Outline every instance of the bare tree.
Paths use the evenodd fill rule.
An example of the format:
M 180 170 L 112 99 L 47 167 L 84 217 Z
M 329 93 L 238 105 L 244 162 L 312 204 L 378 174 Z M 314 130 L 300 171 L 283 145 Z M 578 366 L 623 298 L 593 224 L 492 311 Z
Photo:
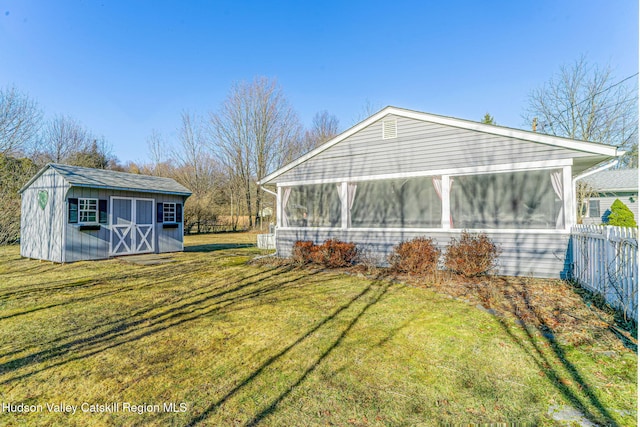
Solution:
M 311 129 L 306 131 L 303 140 L 303 147 L 304 152 L 309 151 L 323 144 L 333 138 L 338 134 L 339 122 L 338 118 L 334 115 L 328 113 L 325 109 L 324 111 L 316 113 L 313 119 Z
M 582 224 L 588 212 L 589 206 L 589 200 L 592 198 L 597 197 L 598 194 L 593 187 L 589 184 L 583 181 L 578 181 L 576 185 L 577 217 L 577 224 Z
M 614 145 L 618 147 L 630 148 L 637 143 L 638 129 L 638 121 L 637 102 L 638 98 L 637 81 L 632 76 L 620 81 L 615 78 L 610 67 L 600 68 L 589 64 L 584 56 L 571 65 L 561 67 L 559 72 L 540 88 L 533 90 L 529 96 L 529 105 L 523 117 L 529 125 L 537 118 L 539 132 L 571 138 Z
M 382 105 L 381 107 L 380 104 L 374 104 L 371 100 L 367 98 L 361 109 L 361 110 L 356 118 L 355 122 L 357 123 L 362 121 L 366 119 L 382 109 Z
M 39 150 L 40 154 L 45 162 L 63 163 L 69 160 L 72 155 L 88 147 L 91 142 L 91 136 L 88 130 L 78 121 L 68 116 L 58 115 L 48 122 L 44 130 L 40 144 Z
M 174 174 L 175 178 L 194 193 L 187 201 L 185 208 L 185 222 L 189 228 L 194 224 L 197 228 L 197 232 L 202 232 L 201 228 L 204 223 L 215 223 L 215 200 L 216 181 L 221 172 L 217 161 L 210 155 L 204 137 L 202 120 L 194 114 L 183 112 L 181 116 L 182 122 L 178 135 L 179 147 L 173 151 L 173 156 L 176 167 Z
M 289 159 L 293 142 L 299 141 L 300 125 L 297 116 L 275 81 L 262 77 L 250 83 L 243 82 L 233 86 L 226 100 L 218 112 L 210 115 L 210 127 L 213 149 L 218 153 L 229 173 L 237 178 L 242 184 L 246 206 L 249 213 L 255 212 L 256 225 L 262 209 L 262 191 L 253 184 Z M 250 227 L 255 222 L 250 218 Z
M 10 87 L 6 89 L 0 89 L 0 154 L 11 155 L 21 151 L 25 151 L 29 149 L 41 127 L 42 113 L 39 109 L 36 102 L 31 99 L 26 95 L 20 92 L 14 87 Z

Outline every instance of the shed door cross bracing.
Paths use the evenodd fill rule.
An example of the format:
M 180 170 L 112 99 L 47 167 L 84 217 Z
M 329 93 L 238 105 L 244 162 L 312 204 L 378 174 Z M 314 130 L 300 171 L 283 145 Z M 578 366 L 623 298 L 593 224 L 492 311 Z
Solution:
M 111 196 L 111 224 L 110 255 L 123 255 L 141 253 L 154 252 L 154 199 L 128 198 Z

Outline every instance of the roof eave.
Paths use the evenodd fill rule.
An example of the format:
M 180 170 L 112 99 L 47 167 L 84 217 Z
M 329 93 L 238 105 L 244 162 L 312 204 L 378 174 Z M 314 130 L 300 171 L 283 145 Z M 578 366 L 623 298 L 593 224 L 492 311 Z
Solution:
M 534 142 L 610 157 L 618 157 L 625 153 L 612 146 L 590 142 L 576 140 L 538 133 L 486 124 L 473 122 L 465 120 L 398 108 L 399 107 L 388 106 L 315 149 L 275 171 L 258 181 L 258 185 L 268 184 L 274 179 L 333 146 L 387 115 L 392 114 L 397 116 L 425 121 L 502 136 Z
M 104 185 L 86 184 L 82 184 L 70 183 L 71 187 L 92 188 L 110 190 L 121 191 L 140 192 L 144 193 L 165 194 L 172 195 L 185 196 L 189 197 L 193 194 L 190 192 L 184 192 L 165 190 L 142 188 L 128 187 L 110 186 Z
M 47 170 L 53 165 L 50 163 L 43 167 L 17 192 L 21 194 L 34 182 Z

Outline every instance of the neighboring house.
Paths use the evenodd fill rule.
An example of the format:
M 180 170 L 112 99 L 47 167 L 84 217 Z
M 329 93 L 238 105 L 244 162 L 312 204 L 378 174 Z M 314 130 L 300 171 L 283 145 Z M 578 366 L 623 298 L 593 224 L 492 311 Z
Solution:
M 557 137 L 391 107 L 387 107 L 326 143 L 262 179 L 260 185 L 277 189 L 277 210 L 276 245 L 279 256 L 290 256 L 293 243 L 298 240 L 311 240 L 317 243 L 332 238 L 355 243 L 383 262 L 395 244 L 420 236 L 434 237 L 443 249 L 453 237 L 459 237 L 462 230 L 483 231 L 501 247 L 499 274 L 559 277 L 567 272 L 570 261 L 566 259 L 571 226 L 575 224 L 574 179 L 586 170 L 620 155 L 615 147 Z
M 20 248 L 24 257 L 60 262 L 101 259 L 128 254 L 173 252 L 183 250 L 183 206 L 186 199 L 191 195 L 190 191 L 172 179 L 56 164 L 49 164 L 39 171 L 20 191 L 22 197 Z
M 579 181 L 587 184 L 586 197 L 582 205 L 583 221 L 584 224 L 601 224 L 607 211 L 610 210 L 611 206 L 616 199 L 620 199 L 632 211 L 637 222 L 639 213 L 638 202 L 638 186 L 639 179 L 638 177 L 639 169 L 621 169 L 619 170 L 605 170 L 585 177 Z

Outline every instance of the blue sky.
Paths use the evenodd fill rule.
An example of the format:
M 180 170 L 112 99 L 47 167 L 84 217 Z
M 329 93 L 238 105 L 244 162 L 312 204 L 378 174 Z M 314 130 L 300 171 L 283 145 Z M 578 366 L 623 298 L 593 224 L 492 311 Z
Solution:
M 525 128 L 522 117 L 529 92 L 545 83 L 564 64 L 572 63 L 584 53 L 592 64 L 611 65 L 618 80 L 638 72 L 638 2 L 634 0 L 590 1 L 414 1 L 315 1 L 63 1 L 0 0 L 0 86 L 14 85 L 37 101 L 48 116 L 68 114 L 113 144 L 114 152 L 121 161 L 145 161 L 147 157 L 146 137 L 156 128 L 169 139 L 175 137 L 183 109 L 201 114 L 217 110 L 234 82 L 261 76 L 276 78 L 304 125 L 309 127 L 314 114 L 325 109 L 338 117 L 342 131 L 363 118 L 366 103 L 378 109 L 390 105 L 478 121 L 489 111 L 500 125 Z

